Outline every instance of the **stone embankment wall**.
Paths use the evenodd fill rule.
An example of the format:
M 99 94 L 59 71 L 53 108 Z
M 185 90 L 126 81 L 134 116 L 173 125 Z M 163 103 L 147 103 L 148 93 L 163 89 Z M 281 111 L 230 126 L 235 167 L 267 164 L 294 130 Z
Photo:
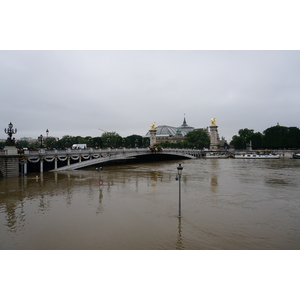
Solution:
M 19 176 L 19 166 L 18 157 L 2 156 L 0 156 L 0 177 L 12 177 Z
M 12 149 L 1 150 L 0 153 L 0 177 L 12 177 L 19 176 L 19 158 L 17 154 L 17 150 L 13 147 L 11 147 Z

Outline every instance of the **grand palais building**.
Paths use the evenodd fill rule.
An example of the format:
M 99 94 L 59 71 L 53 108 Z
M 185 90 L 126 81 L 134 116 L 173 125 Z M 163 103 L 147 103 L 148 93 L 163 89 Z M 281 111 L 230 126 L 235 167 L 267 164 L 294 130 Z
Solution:
M 155 126 L 156 132 L 156 140 L 158 144 L 161 143 L 165 142 L 176 143 L 181 142 L 185 140 L 185 136 L 187 133 L 200 128 L 191 127 L 186 122 L 185 116 L 182 125 L 178 127 L 169 126 L 167 125 L 160 125 L 156 127 Z M 218 134 L 217 129 L 218 126 L 214 125 L 214 126 L 207 127 L 205 128 L 201 128 L 202 129 L 207 133 L 211 140 L 211 148 L 213 147 L 214 149 L 217 145 L 223 146 L 226 142 L 225 138 L 220 139 Z M 150 137 L 150 132 L 148 131 L 146 135 L 146 137 Z

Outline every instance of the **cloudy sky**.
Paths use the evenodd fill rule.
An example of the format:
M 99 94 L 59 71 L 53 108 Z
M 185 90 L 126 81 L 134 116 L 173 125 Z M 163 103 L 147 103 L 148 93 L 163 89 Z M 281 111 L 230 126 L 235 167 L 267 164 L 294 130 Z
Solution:
M 18 10 L 13 2 L 5 1 L 0 12 L 1 39 L 0 44 L 0 138 L 6 138 L 4 130 L 11 121 L 18 130 L 15 138 L 36 137 L 49 131 L 49 135 L 61 138 L 65 135 L 98 136 L 103 134 L 98 128 L 125 136 L 133 134 L 145 135 L 153 122 L 157 125 L 181 126 L 184 116 L 188 125 L 198 128 L 209 127 L 211 118 L 216 118 L 220 136 L 224 136 L 229 141 L 242 128 L 249 128 L 260 132 L 278 123 L 283 126 L 300 126 L 299 116 L 300 110 L 300 51 L 291 49 L 299 49 L 297 38 L 299 25 L 298 10 L 293 8 L 294 1 L 287 0 L 284 6 L 274 1 L 251 1 L 251 5 L 242 5 L 240 1 L 198 1 L 186 0 L 183 5 L 181 1 L 151 1 L 151 5 L 134 0 L 105 2 L 88 0 L 84 6 L 79 2 L 54 0 L 52 6 L 42 6 L 41 2 L 28 0 L 30 2 L 18 1 Z
M 210 125 L 210 118 L 216 118 L 220 136 L 224 136 L 228 141 L 242 128 L 247 128 L 262 132 L 266 128 L 276 125 L 300 127 L 300 51 L 115 51 L 101 51 L 0 51 L 0 93 L 2 105 L 0 115 L 2 130 L 0 137 L 5 138 L 4 129 L 11 121 L 18 130 L 15 138 L 28 137 L 36 137 L 41 134 L 45 135 L 48 128 L 51 136 L 62 137 L 63 135 L 98 136 L 104 132 L 97 129 L 116 132 L 123 136 L 134 134 L 145 135 L 153 121 L 157 125 L 181 126 L 184 116 L 189 126 L 206 127 Z

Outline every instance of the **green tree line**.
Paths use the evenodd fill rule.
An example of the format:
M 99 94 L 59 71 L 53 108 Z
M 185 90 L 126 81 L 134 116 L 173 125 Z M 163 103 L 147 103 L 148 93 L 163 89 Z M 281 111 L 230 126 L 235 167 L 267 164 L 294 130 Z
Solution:
M 102 136 L 97 137 L 85 136 L 87 137 L 65 135 L 59 140 L 53 137 L 44 138 L 42 142 L 38 140 L 32 143 L 26 140 L 20 140 L 16 142 L 16 146 L 20 148 L 43 148 L 64 149 L 72 147 L 73 144 L 85 144 L 89 147 L 96 148 L 101 148 L 105 147 L 116 148 L 124 147 L 128 148 L 133 147 L 148 147 L 150 142 L 148 138 L 143 137 L 139 135 L 133 135 L 125 137 L 121 137 L 118 133 L 114 132 L 107 132 L 102 134 Z M 2 148 L 5 146 L 5 142 L 1 142 L 0 145 Z
M 165 141 L 165 142 L 158 144 L 164 148 L 194 148 L 198 149 L 209 148 L 210 144 L 210 139 L 208 135 L 205 130 L 201 129 L 197 129 L 187 133 L 185 136 L 185 140 L 181 142 L 173 143 L 169 141 Z
M 238 131 L 238 135 L 234 135 L 230 144 L 232 146 L 236 149 L 246 149 L 251 141 L 252 149 L 296 149 L 300 148 L 300 129 L 296 127 L 289 127 L 281 126 L 277 125 L 266 129 L 262 133 L 256 132 L 252 129 L 245 128 Z

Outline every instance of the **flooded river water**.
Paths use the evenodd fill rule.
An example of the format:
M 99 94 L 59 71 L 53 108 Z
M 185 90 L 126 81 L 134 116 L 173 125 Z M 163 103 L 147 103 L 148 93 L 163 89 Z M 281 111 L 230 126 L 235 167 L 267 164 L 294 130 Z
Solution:
M 159 249 L 300 249 L 300 186 L 299 182 L 300 168 L 300 160 L 283 158 L 271 160 L 197 159 L 190 160 L 106 166 L 100 174 L 95 168 L 66 172 L 50 172 L 42 174 L 29 174 L 23 178 L 0 178 L 0 249 Z M 178 219 L 179 182 L 175 180 L 178 163 L 182 163 L 183 171 L 181 184 L 182 198 L 182 218 Z M 100 179 L 103 184 L 99 186 Z

